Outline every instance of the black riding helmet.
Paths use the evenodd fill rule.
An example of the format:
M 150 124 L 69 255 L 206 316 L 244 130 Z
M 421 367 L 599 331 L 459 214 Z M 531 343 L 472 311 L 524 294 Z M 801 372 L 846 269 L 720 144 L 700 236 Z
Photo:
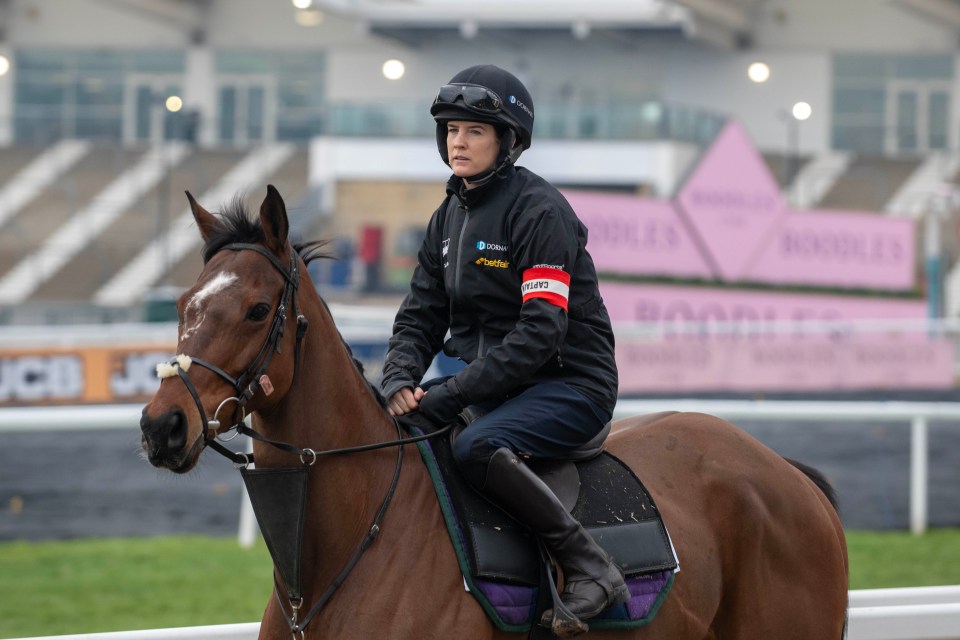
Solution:
M 438 148 L 441 158 L 449 165 L 446 142 L 447 137 L 446 123 L 452 120 L 490 123 L 496 127 L 501 140 L 501 147 L 493 174 L 507 165 L 515 162 L 523 151 L 531 146 L 534 112 L 532 97 L 519 79 L 512 74 L 496 66 L 487 64 L 470 67 L 458 73 L 445 85 L 441 87 L 430 111 L 437 123 L 436 134 Z

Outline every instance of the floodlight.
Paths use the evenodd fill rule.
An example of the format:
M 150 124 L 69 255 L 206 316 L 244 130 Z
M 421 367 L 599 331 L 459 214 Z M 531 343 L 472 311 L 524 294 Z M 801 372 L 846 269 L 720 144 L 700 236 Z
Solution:
M 767 81 L 771 74 L 770 68 L 766 63 L 757 61 L 749 65 L 747 74 L 750 80 L 756 83 L 762 83 Z
M 382 64 L 382 73 L 386 79 L 397 80 L 403 77 L 405 73 L 405 66 L 403 62 L 397 59 L 389 59 Z

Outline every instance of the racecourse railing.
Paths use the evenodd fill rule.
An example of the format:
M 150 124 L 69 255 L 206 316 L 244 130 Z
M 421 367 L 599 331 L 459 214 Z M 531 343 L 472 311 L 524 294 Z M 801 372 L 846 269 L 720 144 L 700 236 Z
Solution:
M 859 590 L 850 592 L 850 616 L 848 640 L 960 640 L 960 586 L 895 589 Z M 260 624 L 255 622 L 236 624 L 117 632 L 15 639 L 20 640 L 257 640 Z
M 621 400 L 614 413 L 618 417 L 669 410 L 698 411 L 732 419 L 771 419 L 828 422 L 832 423 L 878 421 L 909 424 L 911 428 L 911 529 L 916 533 L 924 532 L 927 524 L 927 496 L 928 426 L 931 421 L 960 422 L 960 403 L 881 402 L 743 401 L 673 399 L 669 400 Z M 856 591 L 850 592 L 850 631 L 848 640 L 960 640 L 960 586 Z M 0 408 L 0 432 L 69 431 L 108 429 L 134 429 L 138 425 L 141 405 L 103 405 L 82 407 Z M 258 636 L 258 622 L 228 625 L 60 636 L 58 640 L 237 640 L 252 640 Z M 249 531 L 241 530 L 240 539 L 253 538 L 253 518 L 240 517 Z
M 762 400 L 754 401 L 682 399 L 659 400 L 621 400 L 614 411 L 616 417 L 671 410 L 704 412 L 732 420 L 741 419 L 760 420 L 767 419 L 843 423 L 873 421 L 909 425 L 911 434 L 910 473 L 910 530 L 919 534 L 926 530 L 928 523 L 929 446 L 928 441 L 929 424 L 933 421 L 960 424 L 960 403 L 937 402 L 882 401 L 878 402 L 796 401 Z M 137 428 L 142 407 L 138 405 L 97 405 L 62 407 L 21 407 L 0 409 L 0 431 L 65 431 Z M 253 544 L 255 525 L 247 500 L 243 500 L 241 508 L 241 528 L 239 535 L 242 544 Z

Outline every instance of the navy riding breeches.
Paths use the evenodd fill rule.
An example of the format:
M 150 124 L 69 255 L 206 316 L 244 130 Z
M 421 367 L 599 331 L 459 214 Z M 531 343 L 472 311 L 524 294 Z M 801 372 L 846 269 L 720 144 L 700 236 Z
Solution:
M 494 452 L 503 446 L 522 457 L 534 459 L 563 458 L 566 453 L 578 448 L 596 436 L 611 418 L 611 413 L 577 389 L 565 383 L 557 381 L 538 383 L 511 397 L 468 425 L 456 439 L 453 450 L 454 459 L 460 469 L 472 484 L 481 489 L 485 482 L 488 463 Z

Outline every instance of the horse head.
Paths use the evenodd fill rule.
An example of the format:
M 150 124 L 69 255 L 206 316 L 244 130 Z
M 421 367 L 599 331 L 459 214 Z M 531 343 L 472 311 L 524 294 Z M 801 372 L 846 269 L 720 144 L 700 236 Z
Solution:
M 218 216 L 207 211 L 187 192 L 189 203 L 204 243 L 204 267 L 196 283 L 179 297 L 177 304 L 179 323 L 176 359 L 157 365 L 161 386 L 142 412 L 142 445 L 151 464 L 184 474 L 195 466 L 204 447 L 215 437 L 240 423 L 246 414 L 273 406 L 284 398 L 292 384 L 306 321 L 299 311 L 298 285 L 305 265 L 288 241 L 289 222 L 283 200 L 274 186 L 269 186 L 256 221 L 248 217 L 239 199 Z

